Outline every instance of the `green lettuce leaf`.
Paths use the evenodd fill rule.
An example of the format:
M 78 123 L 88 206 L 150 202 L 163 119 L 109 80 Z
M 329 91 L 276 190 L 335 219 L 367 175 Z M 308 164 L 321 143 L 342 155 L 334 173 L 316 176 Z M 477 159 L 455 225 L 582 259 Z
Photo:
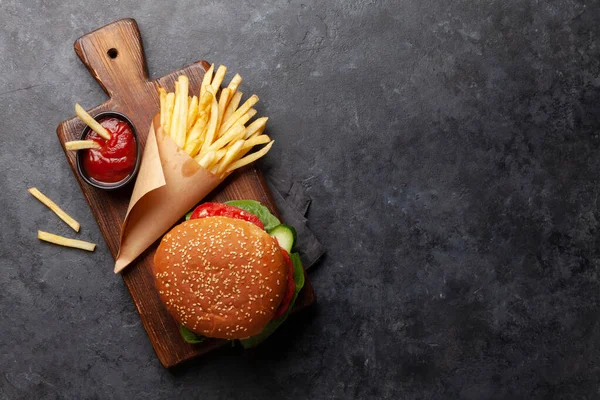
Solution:
M 254 200 L 234 200 L 223 203 L 240 208 L 251 213 L 255 215 L 260 219 L 263 224 L 266 231 L 268 232 L 276 226 L 280 224 L 280 221 L 274 215 L 269 212 L 268 208 L 263 205 L 259 202 Z
M 192 344 L 197 344 L 203 342 L 206 338 L 202 336 L 198 335 L 192 331 L 188 329 L 183 325 L 180 325 L 180 333 L 184 340 L 189 343 Z
M 304 270 L 298 253 L 292 253 L 290 256 L 294 266 L 294 271 L 295 291 L 288 308 L 284 314 L 280 318 L 270 321 L 264 329 L 258 334 L 249 338 L 240 340 L 240 342 L 244 348 L 248 349 L 256 346 L 268 337 L 286 320 L 292 309 L 298 296 L 298 294 L 304 285 Z

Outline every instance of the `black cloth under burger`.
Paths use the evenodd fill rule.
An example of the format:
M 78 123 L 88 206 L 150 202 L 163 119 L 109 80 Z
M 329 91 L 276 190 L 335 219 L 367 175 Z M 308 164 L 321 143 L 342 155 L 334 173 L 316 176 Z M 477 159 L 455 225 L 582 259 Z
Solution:
M 316 263 L 325 252 L 325 248 L 314 234 L 308 227 L 308 220 L 306 217 L 310 204 L 312 200 L 308 194 L 306 189 L 301 182 L 296 181 L 291 184 L 272 178 L 268 180 L 274 200 L 285 223 L 294 227 L 297 232 L 297 241 L 295 249 L 299 254 L 305 269 L 308 269 Z

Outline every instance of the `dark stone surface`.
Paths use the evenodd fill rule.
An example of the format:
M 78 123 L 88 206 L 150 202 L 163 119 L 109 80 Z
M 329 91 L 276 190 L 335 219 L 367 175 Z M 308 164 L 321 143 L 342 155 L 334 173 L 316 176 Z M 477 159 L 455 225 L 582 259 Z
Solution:
M 130 0 L 86 2 L 0 0 L 0 208 L 0 399 L 240 398 L 389 399 L 596 398 L 600 395 L 600 317 L 598 176 L 600 172 L 600 6 L 597 1 L 347 1 L 139 2 Z M 89 107 L 105 100 L 103 92 L 76 57 L 71 44 L 78 36 L 121 17 L 135 17 L 141 28 L 151 75 L 157 76 L 201 58 L 226 65 L 244 77 L 243 91 L 261 96 L 259 111 L 270 115 L 269 134 L 277 140 L 275 150 L 261 163 L 266 174 L 277 179 L 303 181 L 314 198 L 309 213 L 310 226 L 329 250 L 325 259 L 310 272 L 319 298 L 316 308 L 291 320 L 268 343 L 250 352 L 226 348 L 172 372 L 161 368 L 122 281 L 112 273 L 111 258 L 62 153 L 54 130 L 60 121 L 72 115 L 75 101 Z M 71 230 L 25 192 L 35 184 L 83 223 L 79 237 L 101 243 L 93 255 L 37 242 L 36 228 L 69 235 Z

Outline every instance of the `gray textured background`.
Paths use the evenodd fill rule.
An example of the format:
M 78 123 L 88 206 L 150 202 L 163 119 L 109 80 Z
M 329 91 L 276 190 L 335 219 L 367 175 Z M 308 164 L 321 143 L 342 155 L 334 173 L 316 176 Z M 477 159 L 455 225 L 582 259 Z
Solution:
M 119 398 L 285 399 L 372 398 L 597 398 L 600 394 L 600 317 L 598 175 L 600 171 L 600 6 L 597 1 L 374 1 L 208 2 L 191 0 L 140 5 L 133 0 L 85 2 L 0 0 L 0 209 L 0 399 Z M 260 112 L 270 115 L 269 134 L 277 140 L 275 149 L 261 164 L 265 174 L 278 179 L 303 181 L 314 199 L 309 215 L 311 227 L 327 247 L 328 256 L 310 273 L 319 298 L 315 309 L 292 319 L 266 344 L 250 352 L 227 348 L 170 373 L 159 365 L 122 280 L 112 274 L 112 260 L 63 155 L 54 131 L 59 122 L 72 115 L 75 101 L 89 108 L 105 100 L 105 95 L 74 54 L 72 44 L 82 34 L 121 17 L 136 17 L 142 32 L 150 73 L 154 78 L 200 58 L 227 65 L 245 78 L 242 91 L 261 96 Z M 25 191 L 35 184 L 83 224 L 79 237 L 101 243 L 93 255 L 37 242 L 36 228 L 71 235 L 70 230 Z

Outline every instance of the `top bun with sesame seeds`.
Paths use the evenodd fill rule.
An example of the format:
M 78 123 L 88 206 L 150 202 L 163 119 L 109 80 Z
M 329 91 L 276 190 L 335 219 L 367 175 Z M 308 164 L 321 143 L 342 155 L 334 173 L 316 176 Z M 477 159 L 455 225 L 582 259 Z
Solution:
M 226 217 L 210 217 L 186 221 L 177 226 L 164 236 L 155 254 L 153 269 L 154 281 L 160 297 L 173 317 L 191 331 L 203 336 L 227 339 L 237 339 L 246 338 L 260 333 L 273 317 L 285 294 L 288 275 L 288 267 L 277 241 L 264 231 L 250 222 Z

